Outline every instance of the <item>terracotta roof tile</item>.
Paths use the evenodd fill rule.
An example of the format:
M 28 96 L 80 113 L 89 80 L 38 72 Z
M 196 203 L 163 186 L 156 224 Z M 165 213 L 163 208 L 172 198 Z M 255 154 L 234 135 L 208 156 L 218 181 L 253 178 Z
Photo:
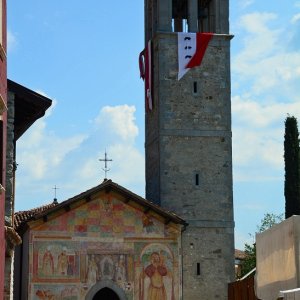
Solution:
M 235 259 L 237 259 L 241 260 L 245 259 L 246 256 L 245 252 L 241 250 L 235 249 Z
M 16 212 L 14 215 L 14 229 L 17 230 L 24 224 L 35 216 L 52 208 L 58 205 L 58 203 L 57 202 L 53 202 L 50 204 L 44 205 L 36 208 L 30 209 L 32 210 L 22 211 Z

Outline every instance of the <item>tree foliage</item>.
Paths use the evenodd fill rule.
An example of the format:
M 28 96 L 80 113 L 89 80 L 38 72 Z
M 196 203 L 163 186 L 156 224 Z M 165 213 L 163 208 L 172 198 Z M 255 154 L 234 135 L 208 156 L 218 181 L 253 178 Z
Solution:
M 256 267 L 256 245 L 255 243 L 251 245 L 247 243 L 244 246 L 245 258 L 242 263 L 242 269 L 241 276 L 244 276 Z M 280 223 L 283 219 L 283 214 L 275 215 L 277 214 L 270 213 L 266 213 L 260 223 L 257 227 L 257 229 L 256 233 L 261 233 L 270 228 L 274 225 Z M 250 236 L 253 237 L 252 233 Z
M 256 244 L 251 245 L 247 243 L 244 246 L 245 257 L 243 261 L 242 262 L 241 273 L 241 277 L 242 277 L 248 273 L 256 267 Z
M 283 221 L 283 214 L 281 214 L 277 215 L 272 213 L 266 213 L 261 221 L 260 225 L 257 226 L 257 230 L 256 233 L 261 233 L 270 228 L 274 225 L 279 223 Z
M 287 218 L 293 215 L 300 215 L 300 195 L 299 178 L 300 180 L 299 171 L 299 135 L 297 123 L 297 119 L 292 116 L 288 116 L 285 121 L 284 149 L 285 171 L 285 183 L 284 187 L 285 203 L 285 217 Z

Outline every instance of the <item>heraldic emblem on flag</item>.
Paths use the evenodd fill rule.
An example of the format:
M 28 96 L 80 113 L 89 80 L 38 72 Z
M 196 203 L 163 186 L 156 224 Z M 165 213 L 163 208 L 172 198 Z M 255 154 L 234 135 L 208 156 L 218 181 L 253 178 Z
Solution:
M 187 73 L 189 69 L 200 65 L 202 61 L 204 55 L 209 42 L 214 34 L 210 33 L 183 33 L 179 32 L 178 35 L 178 81 Z
M 146 110 L 149 111 L 153 110 L 152 93 L 151 89 L 152 85 L 151 78 L 152 80 L 152 74 L 151 49 L 151 41 L 149 41 L 146 48 L 140 53 L 139 58 L 140 77 L 145 81 L 145 94 Z

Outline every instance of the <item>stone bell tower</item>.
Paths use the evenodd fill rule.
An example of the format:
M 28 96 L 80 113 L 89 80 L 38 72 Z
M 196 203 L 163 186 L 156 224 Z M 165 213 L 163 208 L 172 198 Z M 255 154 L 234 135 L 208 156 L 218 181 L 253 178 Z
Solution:
M 153 105 L 152 110 L 146 111 L 146 198 L 178 214 L 190 224 L 183 234 L 182 244 L 183 266 L 182 274 L 183 300 L 196 300 L 227 299 L 227 284 L 234 280 L 234 234 L 232 180 L 231 96 L 230 91 L 230 41 L 232 37 L 229 33 L 229 0 L 145 0 L 145 42 L 152 41 L 152 59 L 151 78 Z M 201 65 L 192 69 L 178 81 L 177 32 L 210 32 L 215 34 L 209 44 Z

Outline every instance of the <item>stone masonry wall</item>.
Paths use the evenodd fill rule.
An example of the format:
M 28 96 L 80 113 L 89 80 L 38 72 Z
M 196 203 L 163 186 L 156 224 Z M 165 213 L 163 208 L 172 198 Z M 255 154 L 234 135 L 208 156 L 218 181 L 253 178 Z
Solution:
M 14 177 L 14 111 L 14 94 L 8 92 L 8 101 L 7 124 L 7 138 L 6 167 L 6 183 L 5 190 L 6 188 L 5 209 L 5 225 L 11 229 L 7 233 L 7 245 L 5 261 L 5 271 L 4 294 L 4 299 L 7 300 L 12 299 L 13 295 L 12 281 L 13 265 L 13 243 L 14 237 L 13 224 L 14 202 L 13 186 L 14 182 L 13 175 Z
M 177 35 L 173 33 L 158 33 L 154 39 L 153 47 L 154 75 L 154 111 L 146 115 L 146 166 L 151 163 L 150 168 L 146 168 L 147 178 L 146 198 L 152 201 L 156 198 L 160 199 L 161 206 L 175 212 L 187 221 L 189 225 L 183 235 L 183 299 L 200 299 L 204 300 L 221 299 L 227 299 L 227 283 L 234 279 L 234 250 L 232 182 L 231 117 L 230 84 L 230 41 L 231 37 L 227 35 L 215 36 L 210 43 L 200 67 L 191 70 L 178 82 L 177 77 Z

